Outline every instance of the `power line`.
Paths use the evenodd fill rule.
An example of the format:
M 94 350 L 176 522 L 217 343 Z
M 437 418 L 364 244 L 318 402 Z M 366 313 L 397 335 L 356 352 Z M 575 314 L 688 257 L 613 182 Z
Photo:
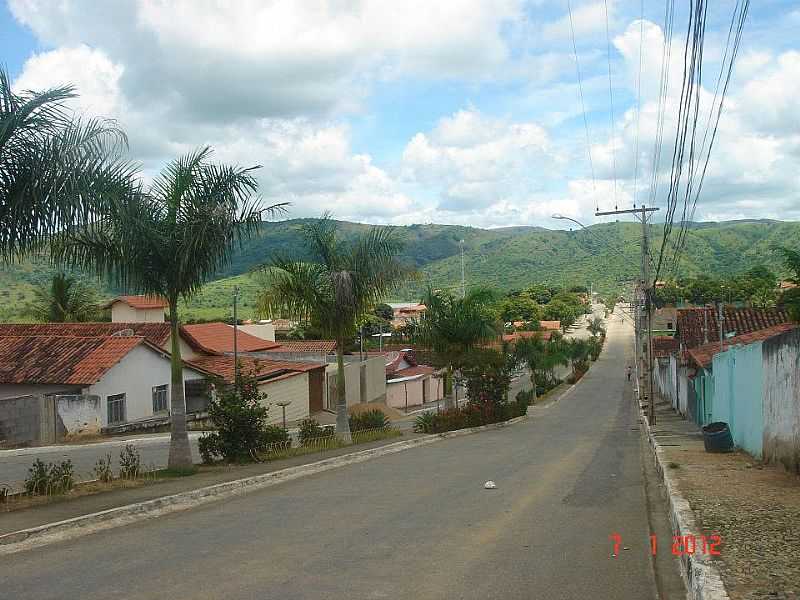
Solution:
M 634 207 L 636 207 L 636 202 L 638 189 L 639 155 L 640 122 L 641 102 L 641 83 L 642 65 L 643 43 L 643 27 L 644 21 L 643 17 L 644 7 L 644 1 L 640 0 L 640 33 L 639 56 L 639 60 L 637 80 L 637 97 L 636 130 L 634 160 L 634 186 L 633 191 Z
M 607 51 L 608 73 L 609 88 L 610 108 L 611 134 L 612 175 L 613 179 L 613 195 L 615 210 L 618 206 L 617 199 L 616 157 L 615 159 L 615 126 L 614 113 L 613 90 L 612 80 L 611 57 L 611 46 L 609 29 L 608 8 L 607 0 L 604 0 L 606 33 L 607 41 Z
M 597 204 L 596 181 L 591 150 L 590 136 L 582 86 L 582 79 L 578 55 L 571 9 L 570 1 L 567 0 L 568 13 L 569 17 L 571 35 L 577 75 L 579 94 L 582 112 L 585 131 L 588 158 L 592 180 L 592 187 L 596 203 L 596 209 L 598 209 Z

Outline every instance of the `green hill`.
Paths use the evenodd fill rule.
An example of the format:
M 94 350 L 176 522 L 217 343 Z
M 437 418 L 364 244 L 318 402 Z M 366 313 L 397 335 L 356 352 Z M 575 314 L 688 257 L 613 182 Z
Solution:
M 596 290 L 606 292 L 620 289 L 622 281 L 633 279 L 639 272 L 641 225 L 629 222 L 599 224 L 575 231 L 551 230 L 538 227 L 513 227 L 491 230 L 451 225 L 414 225 L 395 228 L 405 242 L 402 259 L 417 269 L 420 275 L 418 279 L 405 285 L 392 300 L 416 300 L 426 285 L 458 288 L 461 277 L 460 240 L 464 240 L 464 261 L 468 285 L 487 285 L 503 290 L 519 289 L 537 281 L 554 286 L 593 285 Z M 695 223 L 690 226 L 677 273 L 681 275 L 711 274 L 719 276 L 735 274 L 762 263 L 780 273 L 780 264 L 770 250 L 776 244 L 800 246 L 800 222 L 735 221 L 718 223 Z M 277 254 L 302 259 L 308 256 L 300 230 L 304 220 L 263 223 L 258 234 L 237 250 L 230 265 L 195 298 L 184 306 L 184 318 L 225 318 L 230 317 L 233 287 L 239 284 L 241 291 L 241 313 L 243 317 L 253 316 L 255 295 L 259 285 L 256 269 Z M 47 279 L 54 270 L 45 260 L 38 259 L 0 268 L 0 320 L 19 319 L 19 310 L 29 297 L 32 286 Z M 339 222 L 340 235 L 347 240 L 370 228 L 366 224 Z M 651 227 L 651 245 L 657 258 L 660 247 L 662 227 L 656 224 Z M 663 279 L 675 272 L 669 252 L 661 273 Z M 116 292 L 97 282 L 102 292 L 109 295 Z

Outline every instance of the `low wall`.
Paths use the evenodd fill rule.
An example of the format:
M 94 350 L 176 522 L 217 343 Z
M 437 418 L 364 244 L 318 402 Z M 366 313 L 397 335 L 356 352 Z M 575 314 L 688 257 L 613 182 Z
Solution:
M 57 418 L 56 428 L 58 440 L 71 440 L 83 437 L 92 437 L 101 434 L 102 422 L 101 400 L 98 395 L 61 395 L 55 397 L 55 406 Z
M 52 398 L 40 395 L 21 395 L 23 396 L 0 398 L 0 446 L 20 446 L 41 445 L 55 443 L 56 439 L 55 432 L 55 412 Z
M 765 461 L 782 464 L 789 471 L 800 474 L 800 330 L 796 329 L 764 341 L 762 346 L 763 386 L 763 429 L 762 452 Z

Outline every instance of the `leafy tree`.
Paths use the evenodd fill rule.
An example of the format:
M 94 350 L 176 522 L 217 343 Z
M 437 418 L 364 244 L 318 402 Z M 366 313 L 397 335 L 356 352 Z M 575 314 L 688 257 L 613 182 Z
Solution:
M 385 303 L 378 303 L 373 310 L 373 314 L 381 319 L 385 321 L 391 321 L 394 316 L 394 311 L 391 306 Z
M 27 308 L 27 313 L 35 319 L 42 322 L 84 322 L 96 320 L 100 311 L 95 293 L 92 288 L 73 278 L 66 276 L 63 272 L 53 276 L 49 283 L 38 286 L 34 290 L 34 299 Z
M 594 317 L 587 326 L 587 330 L 592 334 L 592 337 L 594 337 L 605 334 L 605 330 L 604 323 L 603 319 L 598 317 Z
M 497 305 L 497 311 L 500 317 L 504 322 L 525 321 L 537 321 L 541 320 L 542 310 L 538 303 L 528 295 L 517 295 L 515 296 L 507 296 L 501 299 Z
M 73 118 L 66 109 L 65 102 L 77 95 L 71 85 L 38 92 L 13 93 L 7 70 L 0 67 L 0 261 L 9 262 L 43 242 L 49 234 L 71 230 L 92 220 L 109 196 L 118 195 L 134 171 L 130 163 L 119 160 L 119 151 L 126 146 L 127 141 L 122 131 L 108 121 L 93 119 L 85 121 Z
M 255 459 L 257 454 L 266 451 L 270 443 L 288 441 L 288 435 L 282 428 L 267 425 L 268 409 L 266 405 L 267 395 L 258 389 L 258 381 L 251 373 L 241 372 L 238 385 L 227 385 L 219 379 L 212 382 L 210 387 L 213 392 L 208 408 L 209 416 L 218 430 L 205 434 L 199 441 L 200 449 L 204 462 L 208 463 L 219 457 L 231 462 L 249 462 Z
M 584 373 L 588 368 L 588 362 L 592 348 L 588 340 L 579 338 L 571 338 L 566 344 L 566 352 L 571 364 L 572 370 L 572 377 L 573 381 L 577 381 L 580 374 Z
M 423 300 L 427 308 L 420 320 L 414 341 L 427 351 L 431 352 L 430 360 L 439 366 L 446 367 L 450 380 L 454 371 L 467 362 L 470 353 L 480 346 L 497 338 L 500 329 L 496 314 L 493 308 L 494 294 L 485 288 L 474 288 L 467 293 L 465 297 L 456 296 L 446 291 L 435 291 L 429 288 Z
M 792 274 L 787 280 L 798 286 L 800 286 L 800 251 L 786 247 L 779 247 L 775 249 L 782 256 L 785 268 Z M 782 299 L 783 305 L 787 308 L 793 320 L 800 321 L 800 287 L 785 290 Z
M 326 216 L 321 219 L 304 224 L 303 231 L 313 261 L 302 262 L 276 256 L 271 263 L 273 270 L 271 287 L 267 292 L 274 298 L 277 305 L 290 314 L 316 323 L 337 342 L 337 415 L 336 432 L 347 442 L 351 442 L 346 403 L 343 353 L 345 346 L 355 336 L 358 320 L 397 286 L 408 273 L 397 258 L 402 246 L 394 231 L 384 227 L 375 227 L 351 242 L 340 242 L 336 235 L 336 223 Z
M 541 337 L 535 336 L 518 340 L 514 348 L 514 356 L 517 362 L 525 364 L 529 368 L 531 381 L 533 385 L 533 402 L 536 402 L 536 391 L 538 382 L 537 373 L 545 374 L 552 378 L 552 372 L 557 366 L 568 364 L 568 357 L 563 343 L 558 339 L 551 341 L 546 341 Z
M 540 304 L 545 304 L 549 303 L 553 295 L 553 290 L 542 284 L 535 284 L 523 290 L 522 295 L 526 295 Z
M 116 282 L 120 287 L 148 294 L 164 296 L 169 306 L 172 376 L 170 389 L 171 439 L 168 464 L 170 468 L 183 469 L 193 467 L 187 433 L 179 328 L 178 302 L 180 298 L 189 299 L 229 260 L 234 242 L 255 233 L 264 215 L 280 212 L 284 204 L 258 209 L 254 197 L 258 185 L 252 174 L 254 169 L 212 164 L 208 160 L 212 151 L 206 147 L 173 161 L 146 188 L 141 182 L 131 187 L 130 194 L 121 198 L 112 198 L 102 220 L 70 236 L 60 237 L 54 245 L 56 256 L 68 263 L 95 270 Z

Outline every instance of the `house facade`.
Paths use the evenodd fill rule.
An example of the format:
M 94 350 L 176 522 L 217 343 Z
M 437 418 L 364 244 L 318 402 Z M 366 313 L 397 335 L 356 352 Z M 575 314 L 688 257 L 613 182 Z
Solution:
M 728 423 L 736 445 L 756 457 L 782 464 L 791 471 L 800 473 L 800 330 L 793 324 L 781 324 L 751 333 L 733 337 L 724 342 L 703 345 L 689 351 L 690 363 L 694 370 L 690 392 L 690 400 L 697 408 L 691 412 L 698 425 L 719 421 Z
M 138 336 L 74 337 L 42 336 L 12 337 L 0 337 L 0 427 L 6 439 L 13 437 L 12 430 L 25 425 L 14 421 L 21 413 L 11 411 L 12 404 L 19 409 L 20 398 L 28 398 L 27 402 L 46 406 L 40 410 L 51 410 L 55 437 L 66 438 L 98 433 L 108 427 L 168 414 L 171 380 L 170 356 L 159 347 Z M 205 374 L 188 366 L 183 369 L 184 384 L 204 382 Z

